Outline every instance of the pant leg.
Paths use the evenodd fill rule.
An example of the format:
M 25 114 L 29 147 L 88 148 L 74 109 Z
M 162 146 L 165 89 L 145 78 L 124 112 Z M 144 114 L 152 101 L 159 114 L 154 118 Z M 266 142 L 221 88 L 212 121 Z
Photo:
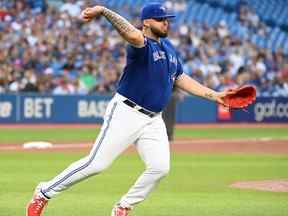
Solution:
M 168 139 L 166 131 L 165 125 L 160 115 L 155 121 L 149 125 L 145 127 L 139 139 L 136 144 L 136 148 L 140 155 L 146 166 L 146 169 L 130 189 L 127 194 L 122 197 L 119 203 L 122 207 L 131 207 L 136 204 L 144 200 L 153 190 L 164 176 L 166 176 L 169 171 L 170 167 L 170 152 Z
M 138 128 L 140 128 L 142 123 L 135 112 L 130 112 L 126 105 L 121 102 L 112 100 L 109 105 L 106 112 L 103 125 L 94 145 L 89 155 L 80 160 L 75 162 L 62 172 L 51 180 L 40 185 L 42 194 L 47 197 L 50 198 L 67 189 L 74 184 L 87 178 L 88 177 L 99 173 L 108 167 L 115 159 L 118 156 L 131 144 L 136 140 Z

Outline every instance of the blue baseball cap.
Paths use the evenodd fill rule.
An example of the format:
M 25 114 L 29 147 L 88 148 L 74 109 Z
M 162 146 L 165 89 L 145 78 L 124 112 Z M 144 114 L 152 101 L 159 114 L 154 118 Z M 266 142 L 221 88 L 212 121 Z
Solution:
M 166 7 L 159 3 L 150 3 L 146 5 L 145 5 L 142 10 L 141 15 L 141 20 L 157 18 L 172 18 L 177 17 L 173 14 L 168 12 Z

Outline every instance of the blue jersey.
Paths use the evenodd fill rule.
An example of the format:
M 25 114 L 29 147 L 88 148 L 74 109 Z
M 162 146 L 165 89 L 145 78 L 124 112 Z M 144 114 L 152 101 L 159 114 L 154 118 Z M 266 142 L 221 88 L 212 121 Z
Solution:
M 128 44 L 127 51 L 127 62 L 122 76 L 119 82 L 117 92 L 139 105 L 150 111 L 157 112 L 162 111 L 168 102 L 172 92 L 174 82 L 183 72 L 182 66 L 178 57 L 175 49 L 168 39 L 161 39 L 161 43 L 149 38 L 145 38 L 145 46 L 141 48 L 137 48 Z

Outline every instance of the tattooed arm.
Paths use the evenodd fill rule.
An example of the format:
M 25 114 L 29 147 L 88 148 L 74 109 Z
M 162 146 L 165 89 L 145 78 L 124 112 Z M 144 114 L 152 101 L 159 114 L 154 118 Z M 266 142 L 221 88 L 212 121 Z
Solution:
M 214 101 L 218 102 L 216 103 L 224 104 L 223 99 L 223 97 L 230 93 L 227 91 L 221 92 L 217 92 L 201 84 L 187 75 L 183 73 L 175 82 L 176 86 L 177 86 L 181 89 L 191 94 L 198 96 Z
M 144 37 L 141 31 L 136 28 L 125 19 L 118 14 L 106 8 L 104 8 L 103 13 L 103 15 L 114 27 L 123 38 L 130 43 L 137 46 L 143 46 L 144 44 Z
M 109 9 L 102 6 L 97 6 L 90 8 L 86 8 L 81 14 L 81 16 L 82 20 L 87 22 L 92 20 L 95 17 L 104 16 L 114 27 L 122 37 L 125 40 L 135 46 L 140 47 L 144 46 L 144 37 L 141 31 L 136 28 L 124 18 L 118 14 Z

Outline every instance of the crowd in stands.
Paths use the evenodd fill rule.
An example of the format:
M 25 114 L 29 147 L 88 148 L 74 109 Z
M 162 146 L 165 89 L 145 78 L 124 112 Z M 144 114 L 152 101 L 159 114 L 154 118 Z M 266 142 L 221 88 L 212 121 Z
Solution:
M 31 92 L 59 94 L 107 94 L 114 92 L 126 60 L 125 52 L 126 44 L 117 33 L 105 19 L 97 19 L 88 24 L 83 24 L 78 18 L 81 9 L 86 7 L 86 1 L 67 0 L 58 7 L 52 7 L 43 0 L 33 1 L 19 0 L 15 1 L 0 1 L 0 93 Z M 193 22 L 191 26 L 183 23 L 179 26 L 174 25 L 172 20 L 170 38 L 178 50 L 183 62 L 185 72 L 202 83 L 216 90 L 221 90 L 245 84 L 254 84 L 258 89 L 259 94 L 263 96 L 288 96 L 288 59 L 281 48 L 274 53 L 270 50 L 258 48 L 247 39 L 243 40 L 233 36 L 229 31 L 224 21 L 219 22 L 216 26 L 210 27 L 202 23 Z M 244 6 L 239 8 L 238 19 L 248 28 L 253 28 L 265 36 L 265 24 L 261 22 L 256 14 Z M 136 17 L 140 15 L 128 7 L 122 9 L 121 13 L 135 25 L 139 27 L 140 21 Z M 185 1 L 180 1 L 175 8 L 174 1 L 166 1 L 167 7 L 185 10 Z

